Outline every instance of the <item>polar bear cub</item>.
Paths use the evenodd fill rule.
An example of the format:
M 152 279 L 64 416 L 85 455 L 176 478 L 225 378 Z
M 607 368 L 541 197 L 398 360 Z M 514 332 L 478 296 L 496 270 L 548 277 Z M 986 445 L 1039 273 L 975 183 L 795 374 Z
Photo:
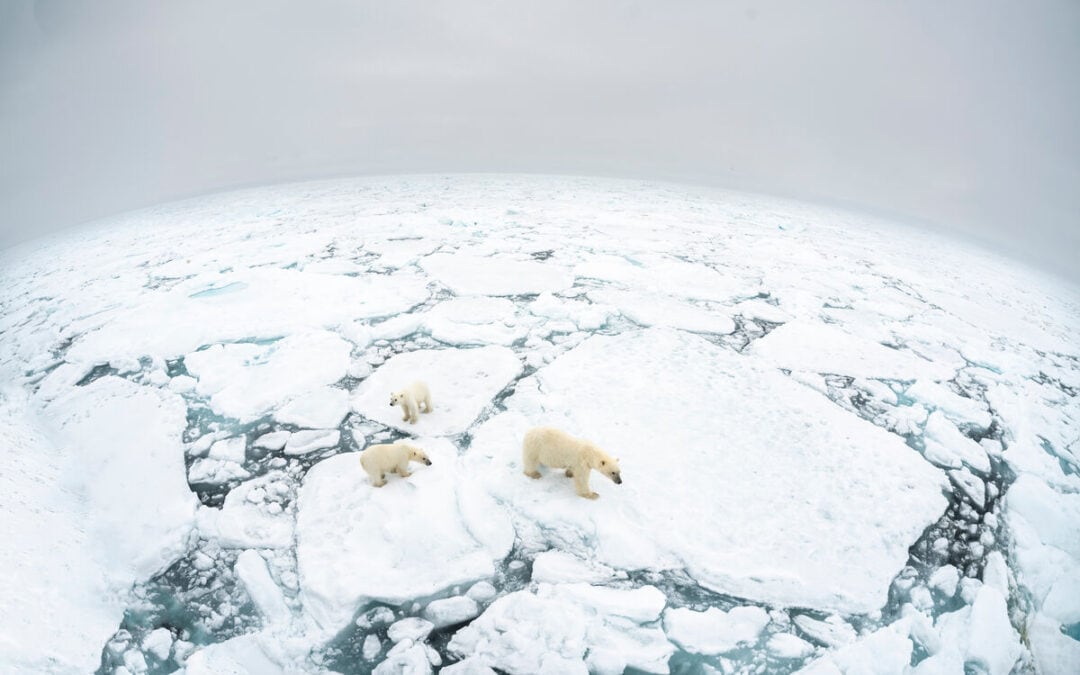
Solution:
M 419 408 L 423 404 L 423 412 L 428 413 L 433 411 L 431 396 L 428 386 L 423 381 L 416 381 L 406 387 L 391 394 L 390 401 L 390 406 L 400 406 L 404 414 L 403 420 L 413 424 L 417 423 Z
M 588 499 L 596 499 L 599 495 L 591 490 L 589 486 L 590 471 L 595 469 L 617 484 L 622 484 L 618 461 L 591 442 L 574 437 L 558 429 L 551 427 L 535 427 L 526 433 L 523 444 L 523 455 L 524 473 L 531 478 L 537 479 L 541 477 L 538 467 L 544 465 L 553 468 L 565 468 L 565 476 L 573 478 L 577 494 Z
M 386 485 L 386 473 L 395 473 L 404 478 L 411 476 L 407 468 L 410 461 L 421 462 L 429 467 L 432 463 L 423 450 L 407 443 L 400 441 L 392 444 L 379 444 L 370 446 L 363 451 L 360 456 L 360 464 L 370 478 L 373 487 L 381 487 Z

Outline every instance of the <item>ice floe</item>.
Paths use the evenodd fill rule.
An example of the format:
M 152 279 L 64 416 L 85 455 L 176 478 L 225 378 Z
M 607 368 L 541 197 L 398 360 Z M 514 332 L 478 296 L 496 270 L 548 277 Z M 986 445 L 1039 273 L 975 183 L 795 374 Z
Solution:
M 676 331 L 654 329 L 608 337 L 593 337 L 517 385 L 515 394 L 504 402 L 508 410 L 478 428 L 466 458 L 497 500 L 512 509 L 520 538 L 540 548 L 556 544 L 574 555 L 620 569 L 684 567 L 704 586 L 756 600 L 868 613 L 883 603 L 890 580 L 906 559 L 908 547 L 943 510 L 944 477 L 899 440 L 868 423 L 842 413 L 825 398 L 701 338 Z M 620 459 L 624 484 L 618 487 L 595 474 L 592 487 L 602 495 L 597 502 L 583 504 L 561 473 L 551 472 L 536 482 L 521 475 L 520 442 L 527 427 L 538 423 L 555 424 L 596 442 Z M 687 415 L 687 396 L 708 405 L 700 414 Z M 762 538 L 762 522 L 771 535 Z
M 510 349 L 496 346 L 468 349 L 419 350 L 396 355 L 390 358 L 356 388 L 352 401 L 353 409 L 368 419 L 415 434 L 431 436 L 449 435 L 463 432 L 472 424 L 497 393 L 504 389 L 522 369 L 521 363 Z M 425 381 L 432 393 L 434 412 L 420 414 L 416 425 L 403 421 L 400 408 L 390 406 L 390 394 L 418 379 Z
M 355 453 L 340 454 L 314 466 L 308 473 L 298 498 L 297 551 L 302 595 L 306 611 L 326 629 L 336 629 L 346 624 L 365 601 L 376 600 L 395 603 L 436 593 L 454 585 L 492 577 L 496 562 L 508 553 L 513 542 L 513 530 L 493 502 L 475 488 L 472 495 L 462 495 L 465 471 L 452 445 L 443 439 L 421 438 L 415 441 L 430 457 L 432 465 L 418 467 L 409 479 L 391 481 L 383 488 L 372 488 Z

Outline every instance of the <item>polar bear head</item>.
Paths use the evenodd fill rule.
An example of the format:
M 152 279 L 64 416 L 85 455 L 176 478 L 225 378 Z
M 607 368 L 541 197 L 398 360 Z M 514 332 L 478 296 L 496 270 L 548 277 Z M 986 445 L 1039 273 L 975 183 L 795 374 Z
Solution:
M 400 404 L 407 399 L 406 392 L 404 390 L 400 391 L 391 393 L 389 405 L 392 407 Z
M 414 446 L 407 445 L 409 452 L 409 457 L 410 461 L 415 461 L 430 466 L 432 463 L 423 450 Z
M 612 457 L 602 450 L 592 445 L 590 448 L 593 459 L 591 464 L 591 468 L 601 473 L 617 484 L 622 484 L 619 462 L 617 458 Z

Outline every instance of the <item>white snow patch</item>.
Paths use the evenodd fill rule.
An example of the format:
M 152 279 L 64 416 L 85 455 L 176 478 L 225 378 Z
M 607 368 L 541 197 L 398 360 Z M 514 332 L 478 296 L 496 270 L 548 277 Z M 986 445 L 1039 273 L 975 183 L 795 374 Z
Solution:
M 292 433 L 284 447 L 284 454 L 291 456 L 305 455 L 320 450 L 337 446 L 340 440 L 340 431 L 336 429 L 306 430 Z

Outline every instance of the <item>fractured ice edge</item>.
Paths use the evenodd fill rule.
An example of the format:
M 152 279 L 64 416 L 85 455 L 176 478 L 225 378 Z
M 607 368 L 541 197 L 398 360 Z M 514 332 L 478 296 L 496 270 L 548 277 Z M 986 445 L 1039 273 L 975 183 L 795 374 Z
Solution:
M 857 215 L 753 196 L 636 183 L 567 178 L 457 177 L 349 180 L 251 190 L 154 208 L 6 252 L 0 268 L 0 434 L 3 439 L 0 670 L 110 673 L 441 672 L 860 673 L 1073 672 L 1080 659 L 1080 305 L 1078 290 L 958 243 Z M 552 424 L 595 441 L 621 459 L 623 486 L 593 475 L 596 502 L 576 498 L 570 481 L 549 470 L 538 482 L 521 475 L 520 439 L 535 424 Z M 367 444 L 414 436 L 434 462 L 376 491 L 355 459 Z M 436 409 L 412 427 L 388 403 L 388 390 L 419 376 L 429 381 Z

